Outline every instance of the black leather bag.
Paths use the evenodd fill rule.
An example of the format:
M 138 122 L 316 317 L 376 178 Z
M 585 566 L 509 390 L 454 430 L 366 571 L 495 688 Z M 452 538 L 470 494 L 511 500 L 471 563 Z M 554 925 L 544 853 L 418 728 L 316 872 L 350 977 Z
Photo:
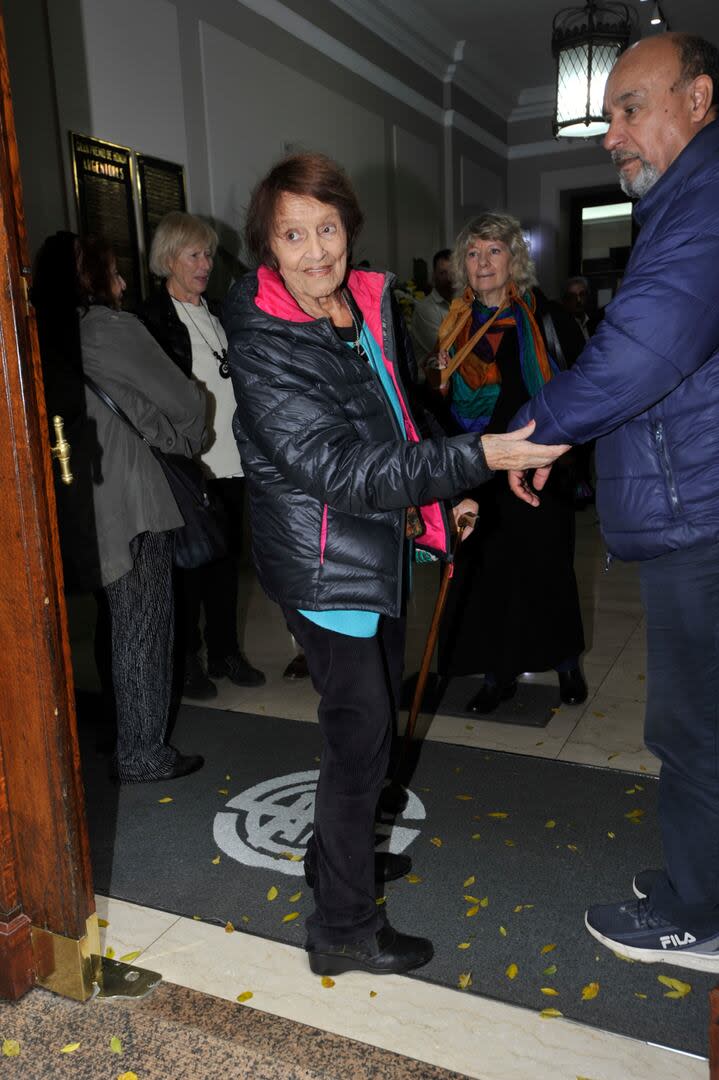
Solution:
M 199 465 L 193 459 L 178 455 L 168 455 L 151 445 L 120 407 L 89 376 L 85 376 L 86 384 L 149 448 L 161 466 L 185 523 L 174 531 L 174 564 L 182 569 L 194 569 L 222 558 L 228 554 L 228 523 L 224 508 L 208 489 L 208 481 Z

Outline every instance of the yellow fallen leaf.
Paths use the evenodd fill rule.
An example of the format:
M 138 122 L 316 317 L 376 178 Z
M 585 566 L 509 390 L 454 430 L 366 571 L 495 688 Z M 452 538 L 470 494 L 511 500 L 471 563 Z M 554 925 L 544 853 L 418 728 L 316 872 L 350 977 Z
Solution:
M 636 793 L 636 787 L 631 787 L 633 788 L 625 789 L 625 794 L 632 795 Z
M 296 892 L 296 893 L 289 897 L 289 902 L 292 903 L 298 902 L 302 895 L 301 891 Z
M 479 904 L 475 904 L 466 911 L 466 917 L 470 918 L 476 916 L 479 910 Z
M 582 1001 L 593 1000 L 599 994 L 600 986 L 598 982 L 592 982 L 583 987 L 581 994 Z
M 476 876 L 472 875 L 468 878 L 467 878 L 463 884 L 463 888 L 467 888 L 474 884 L 476 880 Z
M 472 985 L 472 981 L 471 972 L 466 973 L 460 973 L 458 981 L 458 985 L 460 989 L 467 989 Z
M 614 839 L 616 834 L 612 831 L 609 831 L 607 834 L 608 838 L 613 839 Z
M 460 801 L 473 801 L 473 796 L 471 795 L 461 794 L 454 797 Z
M 600 711 L 594 711 L 593 714 L 596 718 L 604 718 L 606 714 Z
M 108 946 L 105 951 L 106 958 L 113 959 L 115 956 L 115 952 L 114 947 Z
M 464 894 L 464 900 L 471 904 L 472 903 L 480 904 L 480 899 L 470 894 Z
M 98 926 L 101 928 L 107 928 L 109 925 L 109 921 L 101 918 L 98 918 L 97 923 L 98 921 Z
M 547 996 L 558 996 L 559 992 L 555 989 L 550 987 L 541 987 L 540 992 Z
M 556 827 L 556 820 L 552 819 L 549 819 L 549 820 L 545 822 L 545 828 L 550 829 L 552 829 Z
M 328 976 L 324 976 L 321 980 L 321 985 L 325 988 L 331 988 L 335 986 L 335 982 L 332 978 Z
M 298 911 L 294 911 L 283 916 L 282 922 L 287 923 L 291 922 L 298 918 L 300 913 Z
M 553 1018 L 560 1017 L 563 1015 L 558 1009 L 552 1008 L 547 1008 L 542 1010 L 541 1010 L 539 1014 L 541 1018 Z
M 472 834 L 471 840 L 477 840 L 481 839 L 481 834 L 479 833 L 474 833 L 476 834 Z
M 644 816 L 645 812 L 642 808 L 637 808 L 628 812 L 623 816 L 633 822 L 637 822 Z
M 225 928 L 225 932 L 229 934 L 234 932 L 235 928 L 232 922 L 228 921 L 225 925 L 224 930 Z
M 266 897 L 268 901 L 273 901 L 277 898 L 279 894 L 278 889 L 273 885 L 268 891 Z
M 2 1055 L 8 1057 L 16 1057 L 20 1055 L 20 1044 L 17 1040 L 11 1039 L 4 1039 L 2 1045 Z
M 230 774 L 226 774 L 225 779 L 226 781 L 230 781 L 231 780 L 231 776 Z
M 634 996 L 641 999 L 647 999 L 648 994 L 638 992 L 634 992 Z
M 506 977 L 511 980 L 514 980 L 518 974 L 519 970 L 517 963 L 511 963 L 507 968 L 505 972 Z
M 229 789 L 225 788 L 221 788 L 223 789 L 218 789 L 218 793 L 224 796 L 230 795 L 229 794 Z
M 457 948 L 460 950 L 465 950 L 470 948 L 471 944 L 470 942 L 463 942 L 458 944 Z
M 236 999 L 239 1003 L 243 1003 L 253 998 L 253 992 L 248 990 L 239 994 Z
M 514 913 L 518 913 L 522 911 L 523 909 L 523 905 L 519 904 L 521 905 L 517 905 L 513 908 Z
M 109 1047 L 111 1052 L 118 1054 L 122 1053 L 122 1044 L 120 1039 L 116 1036 L 111 1036 L 109 1043 Z
M 288 851 L 284 851 L 280 853 L 280 857 L 294 862 L 303 861 L 303 856 Z
M 438 848 L 442 846 L 442 842 L 441 838 L 437 837 L 433 837 L 430 841 L 431 844 Z
M 411 874 L 406 875 L 406 879 L 410 884 L 414 884 L 421 883 L 422 879 L 418 875 L 414 873 L 409 873 Z
M 384 896 L 376 898 L 376 906 L 380 906 L 386 903 L 386 896 Z
M 119 958 L 121 962 L 126 963 L 131 963 L 140 956 L 142 950 L 135 950 L 123 955 Z
M 541 955 L 545 955 L 552 951 L 557 947 L 555 943 L 544 945 L 541 950 Z
M 494 819 L 501 820 L 508 818 L 508 813 L 504 812 L 488 812 L 487 816 Z
M 481 909 L 482 908 L 487 908 L 489 904 L 489 900 L 487 896 L 485 896 L 479 901 Z
M 516 842 L 512 839 L 505 839 L 504 842 L 506 846 L 511 847 L 516 846 Z
M 120 1074 L 117 1078 L 117 1080 L 138 1080 L 137 1074 L 131 1071 Z
M 250 917 L 246 915 L 241 915 L 242 922 L 246 924 L 250 922 Z
M 612 953 L 616 958 L 625 962 L 632 964 L 636 962 L 632 959 L 615 952 Z
M 543 972 L 544 975 L 552 975 L 556 974 L 557 970 L 557 965 L 553 964 L 545 968 Z
M 504 937 L 508 936 L 507 935 L 507 931 L 506 928 L 502 925 L 500 925 L 499 930 L 500 935 Z
M 172 802 L 173 798 L 169 796 L 166 796 L 158 800 L 158 803 L 163 804 L 167 804 Z
M 193 915 L 192 918 L 196 921 L 202 921 L 202 917 L 198 915 Z
M 369 993 L 370 998 L 373 998 L 377 996 L 377 992 L 372 990 Z
M 75 1052 L 79 1048 L 81 1044 L 80 1042 L 76 1042 L 72 1043 L 68 1043 L 60 1049 L 60 1053 L 67 1054 Z
M 213 865 L 217 865 L 220 864 L 221 859 L 220 855 L 215 856 L 211 861 Z
M 664 975 L 657 976 L 659 982 L 670 988 L 669 992 L 665 993 L 665 997 L 676 999 L 682 998 L 686 996 L 691 992 L 692 988 L 690 984 L 673 977 Z
M 568 849 L 575 853 L 578 853 L 579 849 L 577 845 L 575 844 L 571 844 L 571 843 L 566 845 Z

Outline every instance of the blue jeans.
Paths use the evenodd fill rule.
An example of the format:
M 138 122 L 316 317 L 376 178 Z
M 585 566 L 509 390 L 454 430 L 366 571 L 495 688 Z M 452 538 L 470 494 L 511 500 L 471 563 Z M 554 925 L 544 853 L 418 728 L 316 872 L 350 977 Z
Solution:
M 674 551 L 641 564 L 640 579 L 647 620 L 648 686 L 645 733 L 647 746 L 661 761 L 659 788 L 659 815 L 666 874 L 649 896 L 652 912 L 672 922 L 719 927 L 719 543 Z

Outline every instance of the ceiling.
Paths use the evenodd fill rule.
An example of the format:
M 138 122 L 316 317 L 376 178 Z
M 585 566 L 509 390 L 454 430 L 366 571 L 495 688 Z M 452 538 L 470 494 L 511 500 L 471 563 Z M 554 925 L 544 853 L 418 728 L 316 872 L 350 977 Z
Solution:
M 450 74 L 469 89 L 474 88 L 479 99 L 507 118 L 519 106 L 545 99 L 554 81 L 555 69 L 551 49 L 552 20 L 557 11 L 568 6 L 584 7 L 584 0 L 576 0 L 572 6 L 559 0 L 402 0 L 401 5 L 389 0 L 334 0 L 368 22 L 381 17 L 386 26 L 391 23 L 415 58 L 438 73 L 438 65 L 444 63 L 443 77 Z M 719 0 L 659 0 L 671 30 L 695 32 L 719 44 Z M 649 24 L 655 0 L 625 0 L 637 12 L 638 37 L 658 32 Z

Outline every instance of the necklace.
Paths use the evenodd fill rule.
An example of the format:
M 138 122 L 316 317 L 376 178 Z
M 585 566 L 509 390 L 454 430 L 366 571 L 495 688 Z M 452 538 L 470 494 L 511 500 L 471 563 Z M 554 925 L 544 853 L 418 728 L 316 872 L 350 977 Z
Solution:
M 361 344 L 361 330 L 360 325 L 356 317 L 353 303 L 351 303 L 346 290 L 342 290 L 342 297 L 346 305 L 351 316 L 355 339 L 354 343 L 350 343 L 352 348 L 356 350 L 358 357 L 364 357 L 364 350 Z
M 207 338 L 194 318 L 190 309 L 191 305 L 175 297 L 170 292 L 170 297 L 180 303 L 201 337 L 218 363 L 220 376 L 225 379 L 230 378 L 230 372 L 227 360 L 227 352 L 222 343 L 209 311 L 208 314 L 217 341 L 218 349 L 215 349 L 212 344 Z M 200 303 L 207 310 L 202 299 Z

